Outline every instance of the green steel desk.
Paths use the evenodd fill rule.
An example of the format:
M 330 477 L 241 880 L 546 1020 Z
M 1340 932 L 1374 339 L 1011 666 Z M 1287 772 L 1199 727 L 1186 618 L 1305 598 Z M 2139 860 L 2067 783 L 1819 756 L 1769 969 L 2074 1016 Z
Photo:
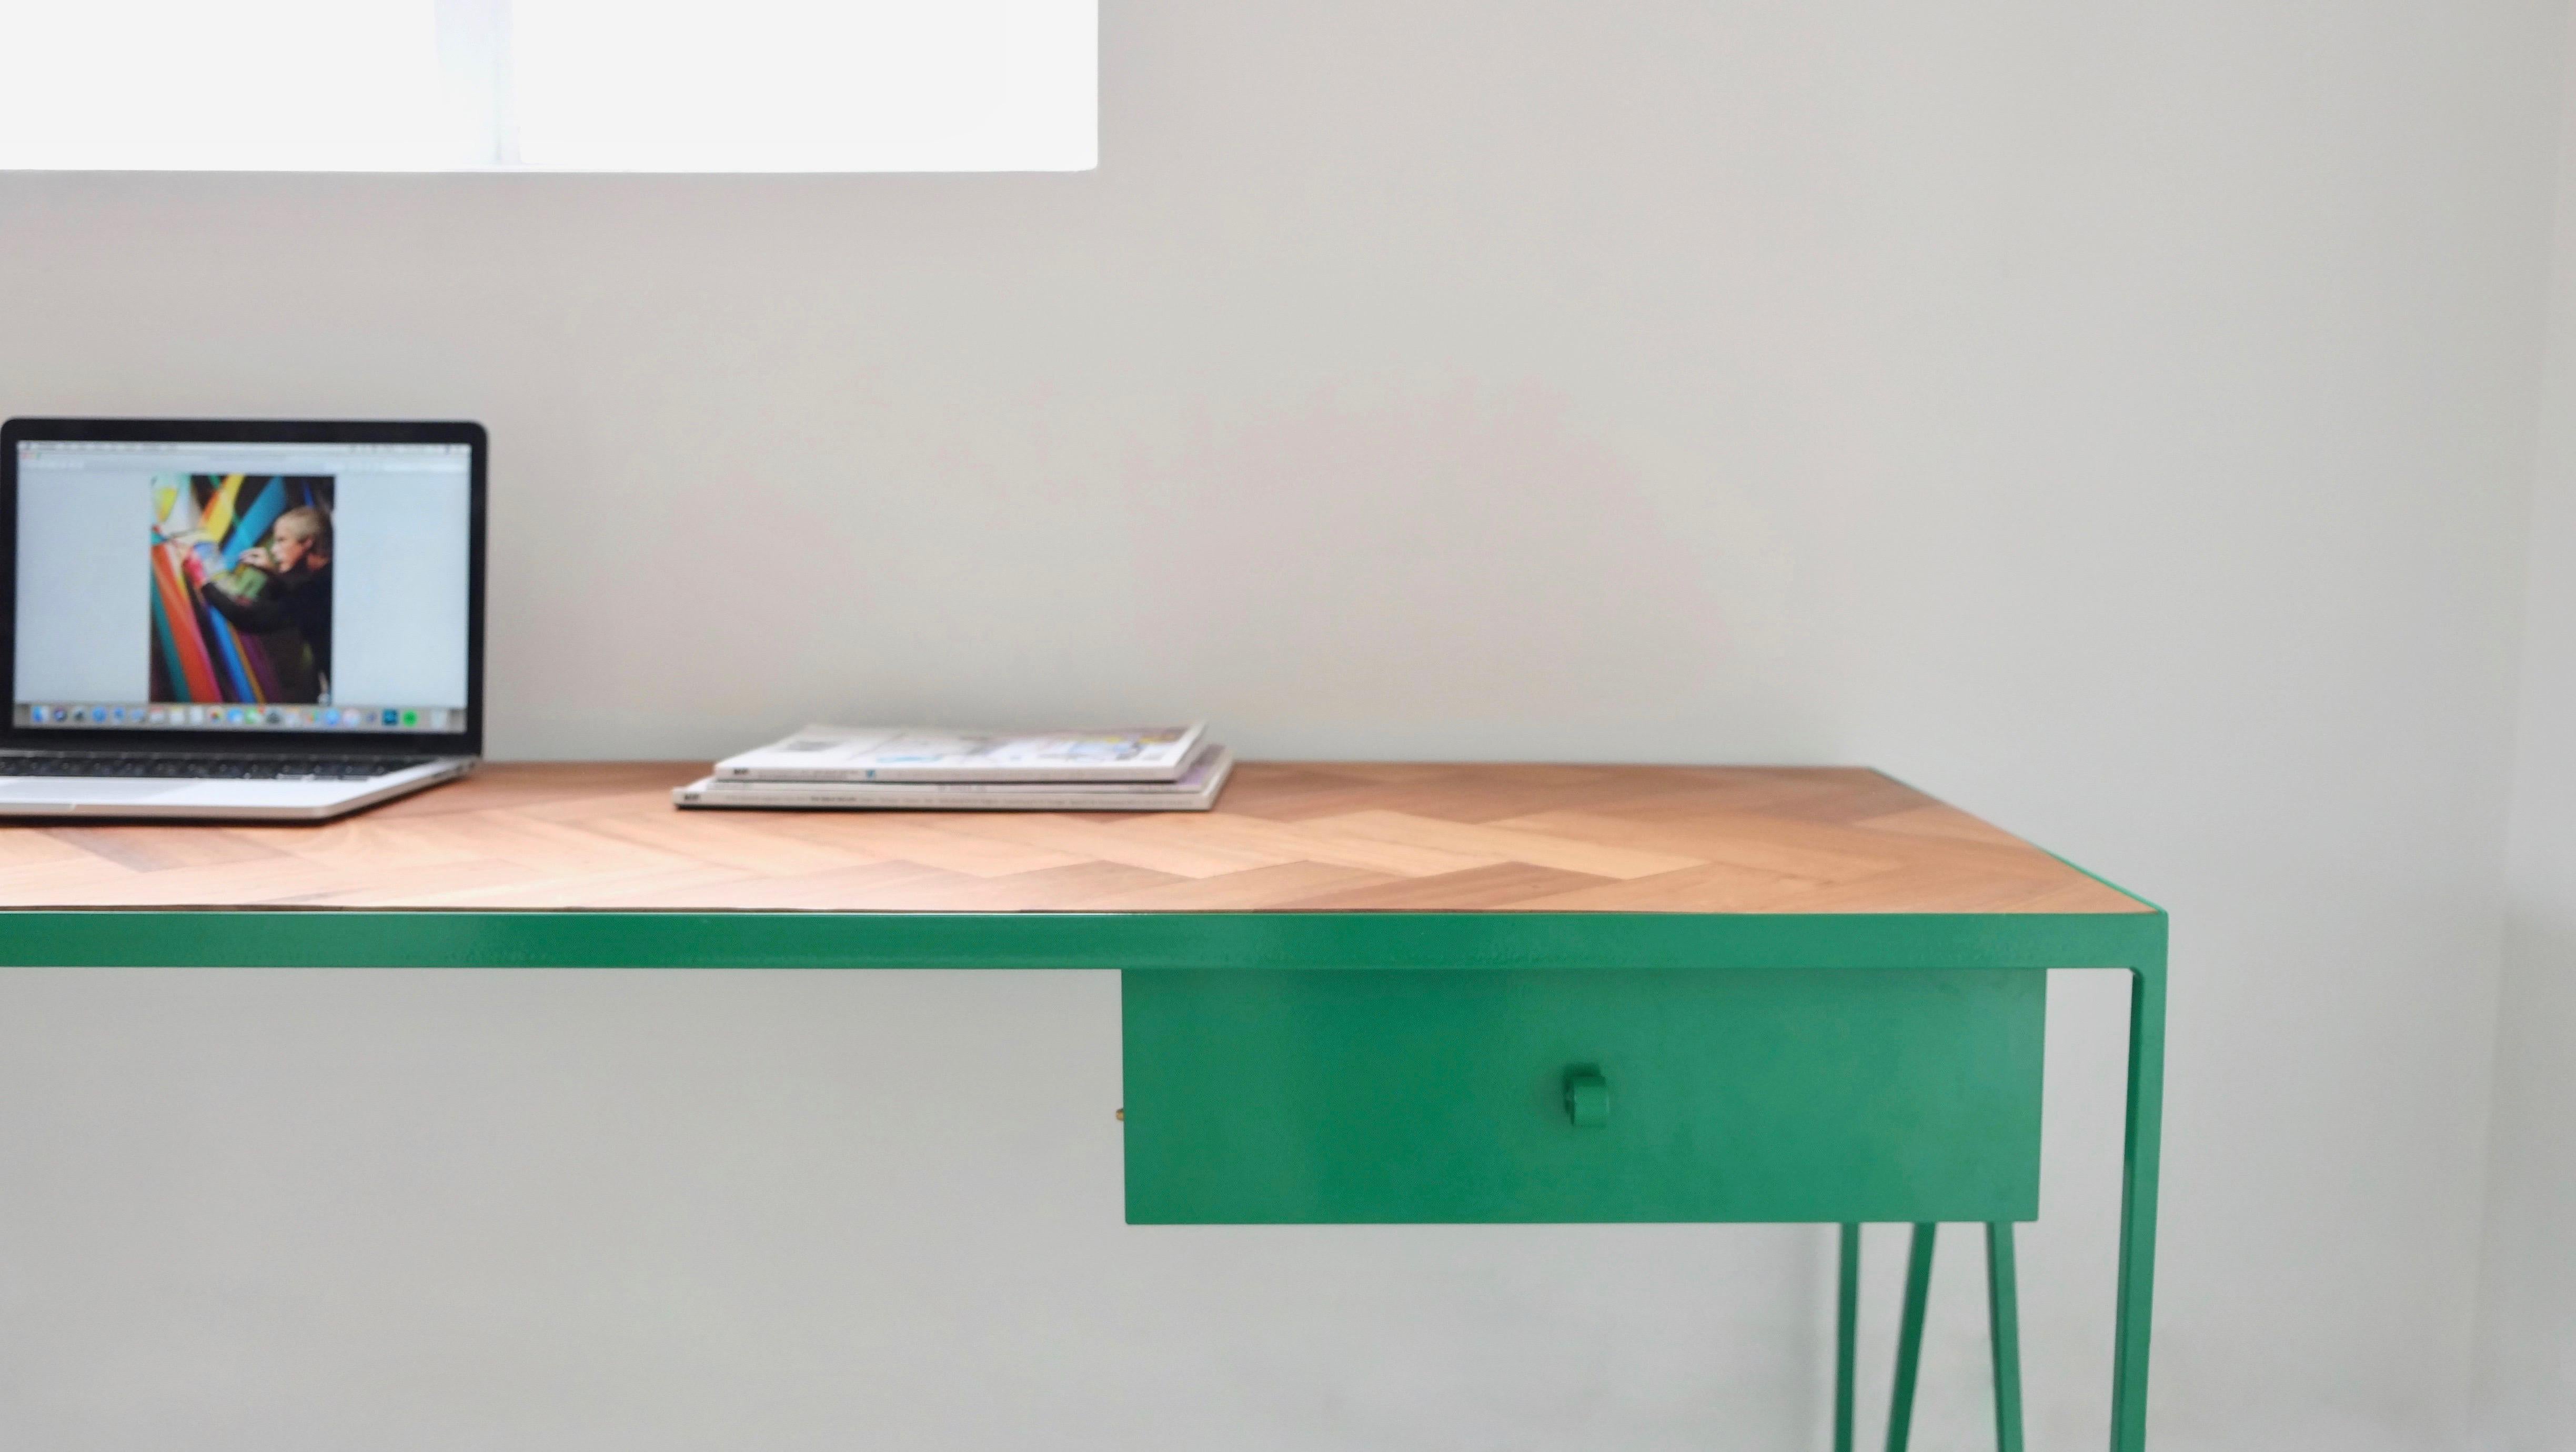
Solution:
M 1816 1222 L 1843 1226 L 1836 1438 L 1849 1447 L 1859 1223 L 1913 1224 L 1888 1445 L 1905 1446 L 1937 1224 L 1980 1224 L 1987 1239 L 1999 1446 L 2020 1447 L 2012 1225 L 2036 1218 L 2047 970 L 2096 967 L 2133 975 L 2111 1446 L 2143 1449 L 2161 1087 L 2167 919 L 2155 907 L 1880 774 L 1854 769 L 1246 764 L 1212 814 L 679 814 L 666 796 L 695 766 L 493 766 L 473 780 L 323 827 L 53 826 L 0 829 L 6 964 L 1111 969 L 1122 972 L 1127 1215 L 1131 1223 Z

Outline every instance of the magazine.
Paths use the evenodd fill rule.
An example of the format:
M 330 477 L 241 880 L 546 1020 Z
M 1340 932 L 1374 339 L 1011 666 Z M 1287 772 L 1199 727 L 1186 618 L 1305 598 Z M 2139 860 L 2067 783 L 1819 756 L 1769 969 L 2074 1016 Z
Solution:
M 781 741 L 717 762 L 717 779 L 844 783 L 1173 782 L 1183 777 L 1204 743 L 1204 724 L 1183 726 L 1019 733 L 959 731 L 916 727 L 851 727 L 812 725 Z
M 925 811 L 941 810 L 1124 811 L 1211 810 L 1234 764 L 1229 750 L 1213 744 L 1197 754 L 1189 771 L 1175 782 L 1030 783 L 1022 782 L 921 783 L 790 781 L 708 777 L 672 791 L 675 805 L 692 808 L 809 809 Z

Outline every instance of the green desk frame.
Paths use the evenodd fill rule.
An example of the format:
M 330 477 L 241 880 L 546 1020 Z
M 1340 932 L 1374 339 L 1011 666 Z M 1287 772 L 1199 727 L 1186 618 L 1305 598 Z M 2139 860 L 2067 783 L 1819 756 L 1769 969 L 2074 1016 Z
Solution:
M 1793 972 L 1829 1002 L 1845 975 L 1995 969 L 2039 976 L 2055 968 L 2123 969 L 2132 975 L 2111 1439 L 2112 1452 L 2144 1452 L 2166 991 L 2167 917 L 2160 911 L 2068 914 L 1300 913 L 852 913 L 254 910 L 8 911 L 0 965 L 31 967 L 409 967 L 1117 970 L 1125 975 L 1350 973 L 1543 974 L 1560 990 L 1579 992 L 1585 974 Z M 2019 1394 L 2010 1217 L 1987 1220 L 1999 1445 L 2019 1452 Z M 1888 1446 L 1902 1452 L 1908 1433 L 1935 1228 L 1917 1223 L 1909 1261 Z M 1798 1216 L 1842 1225 L 1836 1447 L 1850 1448 L 1859 1213 Z M 1566 1084 L 1566 1107 L 1577 1125 L 1602 1112 L 1595 1085 L 1577 1073 Z M 1544 1209 L 1493 1215 L 1512 1220 L 1585 1218 Z

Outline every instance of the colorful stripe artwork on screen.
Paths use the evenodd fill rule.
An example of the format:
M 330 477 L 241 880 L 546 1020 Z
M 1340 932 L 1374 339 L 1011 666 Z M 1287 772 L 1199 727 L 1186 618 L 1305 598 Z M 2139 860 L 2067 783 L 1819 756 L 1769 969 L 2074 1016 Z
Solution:
M 263 543 L 279 516 L 294 508 L 329 505 L 329 479 L 254 475 L 160 475 L 151 481 L 151 699 L 156 702 L 264 705 L 279 698 L 279 673 L 258 637 L 237 628 L 203 598 L 209 581 L 242 569 L 244 554 Z

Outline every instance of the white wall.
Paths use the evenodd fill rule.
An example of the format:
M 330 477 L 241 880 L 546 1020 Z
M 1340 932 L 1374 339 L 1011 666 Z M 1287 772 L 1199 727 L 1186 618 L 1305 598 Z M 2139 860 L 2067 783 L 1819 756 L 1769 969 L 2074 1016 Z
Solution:
M 1103 169 L 1071 178 L 0 177 L 0 407 L 10 411 L 477 416 L 494 430 L 493 747 L 505 756 L 710 755 L 811 716 L 1101 720 L 1206 713 L 1251 753 L 1876 762 L 2164 901 L 2177 921 L 2155 1423 L 2164 1448 L 2441 1446 L 2466 1423 L 2505 784 L 2562 6 L 2537 0 L 2214 0 L 2121 6 L 1262 2 L 1108 7 Z M 1817 1445 L 1827 1327 L 1824 1238 L 1797 1228 L 1130 1232 L 1116 1225 L 1114 984 L 1102 977 L 17 974 L 0 986 L 0 1444 L 224 1445 L 1438 1447 Z M 2120 993 L 2069 977 L 2052 1030 L 2049 1183 L 2024 1266 L 2036 1447 L 2094 1445 L 2104 1421 Z M 1953 1237 L 1926 1415 L 1951 1446 L 1984 1436 L 1972 1255 Z
M 2576 737 L 2576 90 L 2564 97 L 2541 424 L 2529 533 L 2528 576 L 2507 874 L 2506 965 L 2501 996 L 2479 1330 L 2480 1443 L 2504 1452 L 2561 1452 L 2576 1445 L 2576 761 L 2568 747 Z

